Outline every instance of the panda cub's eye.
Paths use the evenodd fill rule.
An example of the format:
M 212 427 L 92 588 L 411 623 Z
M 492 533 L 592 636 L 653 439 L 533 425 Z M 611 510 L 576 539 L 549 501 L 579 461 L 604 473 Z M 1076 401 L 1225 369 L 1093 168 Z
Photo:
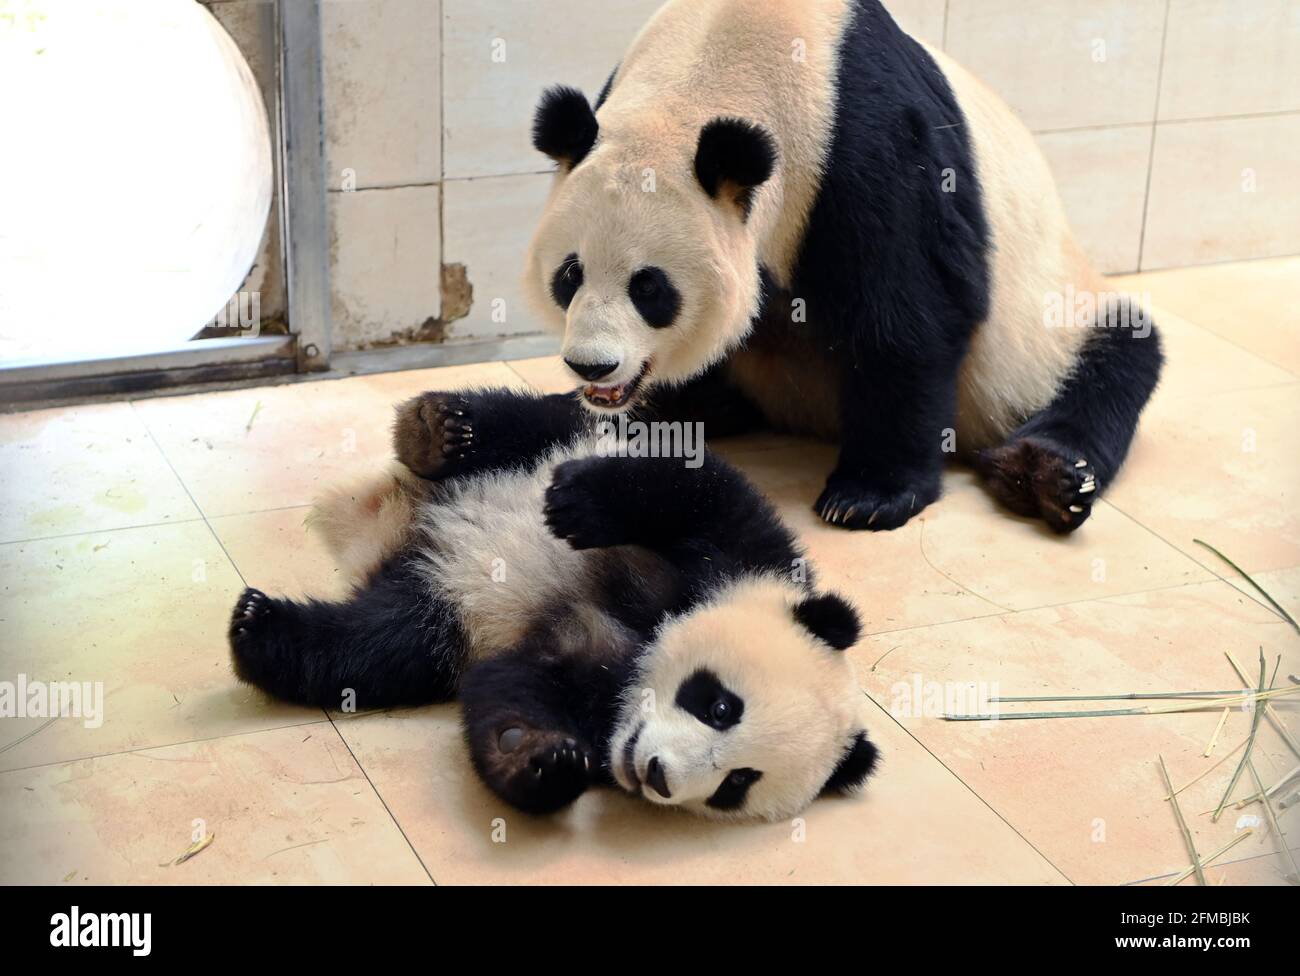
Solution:
M 628 280 L 628 293 L 632 302 L 646 323 L 653 328 L 666 328 L 674 322 L 681 307 L 681 296 L 666 273 L 660 267 L 648 266 L 637 270 Z
M 658 284 L 656 280 L 651 274 L 640 273 L 632 278 L 632 288 L 635 294 L 648 298 L 654 296 L 658 290 Z
M 694 672 L 679 686 L 675 699 L 676 706 L 691 714 L 701 722 L 718 731 L 724 731 L 735 726 L 741 721 L 745 705 L 744 700 L 726 687 L 716 674 L 706 669 L 699 669 Z
M 726 724 L 731 715 L 731 705 L 724 699 L 719 699 L 713 703 L 710 709 L 710 716 L 714 723 L 719 724 Z

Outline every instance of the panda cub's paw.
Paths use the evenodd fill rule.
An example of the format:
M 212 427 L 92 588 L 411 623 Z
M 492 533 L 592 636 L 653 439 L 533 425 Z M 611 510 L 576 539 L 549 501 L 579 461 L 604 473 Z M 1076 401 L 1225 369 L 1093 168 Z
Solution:
M 850 475 L 836 472 L 829 477 L 825 488 L 813 507 L 815 512 L 828 524 L 856 530 L 884 531 L 900 527 L 940 496 L 940 481 L 938 477 L 920 480 L 917 484 L 901 489 L 882 490 Z
M 257 685 L 262 668 L 261 652 L 265 645 L 274 606 L 274 600 L 261 591 L 253 588 L 246 588 L 235 603 L 228 630 L 228 635 L 235 671 L 244 680 Z
M 627 532 L 618 515 L 611 493 L 621 490 L 609 463 L 615 458 L 586 458 L 564 462 L 555 468 L 550 485 L 545 492 L 544 518 L 553 535 L 568 542 L 575 549 L 605 548 L 628 543 Z
M 567 733 L 555 731 L 545 731 L 512 725 L 501 730 L 497 736 L 488 770 L 491 785 L 513 805 L 527 812 L 552 813 L 570 804 L 589 787 L 597 762 L 589 747 Z
M 1016 514 L 1043 519 L 1054 532 L 1065 534 L 1074 531 L 1088 519 L 1099 490 L 1096 471 L 1085 457 L 1050 439 L 1041 437 L 1023 437 L 998 447 L 981 451 L 976 457 L 976 466 L 992 494 L 1004 505 Z
M 465 468 L 477 453 L 473 417 L 470 402 L 466 397 L 455 393 L 431 392 L 414 397 L 398 405 L 393 430 L 394 448 L 397 459 L 417 475 L 432 480 L 445 478 Z

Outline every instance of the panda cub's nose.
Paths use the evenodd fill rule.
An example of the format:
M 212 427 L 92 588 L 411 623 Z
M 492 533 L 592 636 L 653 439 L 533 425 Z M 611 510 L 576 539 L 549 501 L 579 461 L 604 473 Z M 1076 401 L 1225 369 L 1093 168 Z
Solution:
M 664 770 L 657 756 L 650 758 L 647 768 L 645 780 L 647 784 L 665 799 L 671 798 L 671 793 L 667 785 Z
M 564 361 L 568 367 L 585 380 L 590 381 L 595 381 L 609 375 L 618 368 L 619 363 L 581 363 L 565 358 Z

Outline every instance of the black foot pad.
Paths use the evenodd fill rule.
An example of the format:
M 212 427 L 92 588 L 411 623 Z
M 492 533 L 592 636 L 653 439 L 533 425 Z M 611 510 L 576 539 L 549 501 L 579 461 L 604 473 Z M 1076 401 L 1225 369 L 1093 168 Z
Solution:
M 1080 453 L 1047 438 L 1025 437 L 996 448 L 981 451 L 977 457 L 977 468 L 994 496 L 1009 509 L 1024 516 L 1042 518 L 1054 531 L 1064 534 L 1074 531 L 1088 518 L 1100 488 L 1094 468 Z

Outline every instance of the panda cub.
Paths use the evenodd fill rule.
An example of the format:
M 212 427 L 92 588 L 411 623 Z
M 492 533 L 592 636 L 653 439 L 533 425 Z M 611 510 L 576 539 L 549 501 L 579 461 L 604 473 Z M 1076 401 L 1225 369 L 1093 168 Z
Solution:
M 285 700 L 335 708 L 348 696 L 365 709 L 460 699 L 467 747 L 481 780 L 508 803 L 531 813 L 557 812 L 594 784 L 613 784 L 651 801 L 722 819 L 789 817 L 822 793 L 849 793 L 862 785 L 878 756 L 862 725 L 863 697 L 845 653 L 860 634 L 856 613 L 842 597 L 814 591 L 798 546 L 767 502 L 735 469 L 706 452 L 701 468 L 688 469 L 680 459 L 608 457 L 591 430 L 575 432 L 562 399 L 494 390 L 420 395 L 397 408 L 394 471 L 356 490 L 336 491 L 317 505 L 313 520 L 355 585 L 343 602 L 291 601 L 248 588 L 235 605 L 228 635 L 238 677 Z
M 533 145 L 557 163 L 554 183 L 527 253 L 525 286 L 542 322 L 563 338 L 562 354 L 589 410 L 605 414 L 641 410 L 705 422 L 709 439 L 761 425 L 836 441 L 840 457 L 813 507 L 829 525 L 877 531 L 899 527 L 939 497 L 945 460 L 965 457 L 1004 506 L 1064 534 L 1078 529 L 1118 472 L 1163 364 L 1159 338 L 1145 309 L 1110 291 L 1073 238 L 1048 165 L 1029 131 L 997 96 L 944 54 L 904 34 L 878 0 L 671 0 L 639 32 L 592 106 L 581 92 L 558 85 L 544 94 L 534 118 Z

